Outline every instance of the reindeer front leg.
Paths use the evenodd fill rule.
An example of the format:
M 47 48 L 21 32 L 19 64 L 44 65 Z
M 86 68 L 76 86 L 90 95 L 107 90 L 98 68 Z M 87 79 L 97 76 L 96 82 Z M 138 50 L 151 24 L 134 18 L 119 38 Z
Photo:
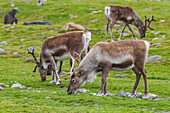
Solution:
M 107 83 L 107 79 L 110 68 L 110 66 L 105 66 L 102 72 L 103 76 L 102 77 L 102 82 L 101 80 L 102 83 L 101 88 L 98 94 L 96 95 L 99 96 L 103 96 L 107 94 L 106 83 Z
M 141 77 L 141 73 L 139 71 L 137 67 L 134 67 L 132 70 L 135 72 L 136 76 L 136 81 L 130 96 L 133 97 L 134 97 L 134 95 L 136 92 L 137 87 Z
M 117 40 L 118 41 L 122 40 L 121 39 L 121 37 L 125 29 L 128 24 L 125 24 L 123 27 L 119 37 Z
M 55 64 L 55 61 L 52 55 L 49 57 L 50 62 L 52 66 L 53 74 L 53 80 L 49 83 L 55 82 L 54 78 L 55 79 L 56 76 L 56 85 L 60 84 L 60 79 L 56 70 L 57 70 L 58 60 Z
M 129 25 L 127 23 L 127 26 L 132 35 L 135 41 L 136 39 L 137 41 L 137 39 L 133 33 L 133 32 Z

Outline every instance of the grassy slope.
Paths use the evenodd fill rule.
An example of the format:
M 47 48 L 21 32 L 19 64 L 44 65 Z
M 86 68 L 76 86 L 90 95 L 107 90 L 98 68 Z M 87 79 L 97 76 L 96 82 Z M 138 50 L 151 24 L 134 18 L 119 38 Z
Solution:
M 3 28 L 2 30 L 3 24 L 0 25 L 0 42 L 7 41 L 8 45 L 0 45 L 0 47 L 7 51 L 11 51 L 11 53 L 0 55 L 0 83 L 11 85 L 10 81 L 17 81 L 22 84 L 32 88 L 31 90 L 23 89 L 11 89 L 5 88 L 5 90 L 0 92 L 0 112 L 60 112 L 66 112 L 70 111 L 79 112 L 95 112 L 99 111 L 114 112 L 150 112 L 151 110 L 156 111 L 170 111 L 169 105 L 169 101 L 156 101 L 145 99 L 140 100 L 132 98 L 110 97 L 103 97 L 89 96 L 88 93 L 77 95 L 68 95 L 60 91 L 66 91 L 66 88 L 60 88 L 60 86 L 55 86 L 55 84 L 48 84 L 52 77 L 48 76 L 46 82 L 40 82 L 39 72 L 33 73 L 31 71 L 35 66 L 34 62 L 25 62 L 26 58 L 31 57 L 27 52 L 26 49 L 31 46 L 36 46 L 36 55 L 38 58 L 40 51 L 40 47 L 42 43 L 47 37 L 57 35 L 61 32 L 59 29 L 66 23 L 71 21 L 84 26 L 92 32 L 92 40 L 90 43 L 91 48 L 96 43 L 100 41 L 104 41 L 105 34 L 105 30 L 101 29 L 105 24 L 104 13 L 91 14 L 88 10 L 90 8 L 104 11 L 104 6 L 112 4 L 133 7 L 142 19 L 143 21 L 146 14 L 150 18 L 153 14 L 158 22 L 154 23 L 153 21 L 152 26 L 156 29 L 153 31 L 149 30 L 147 31 L 145 40 L 155 43 L 160 42 L 162 46 L 158 47 L 150 46 L 149 56 L 156 55 L 162 55 L 163 60 L 154 64 L 148 63 L 146 65 L 146 69 L 148 73 L 148 86 L 150 93 L 157 94 L 161 98 L 166 98 L 170 96 L 170 88 L 169 83 L 170 77 L 170 63 L 166 61 L 170 58 L 170 41 L 169 20 L 170 16 L 169 9 L 169 2 L 146 2 L 136 1 L 136 2 L 112 0 L 95 0 L 95 2 L 91 0 L 82 0 L 78 3 L 77 0 L 49 0 L 43 4 L 44 6 L 37 7 L 35 1 L 28 4 L 22 0 L 8 0 L 10 2 L 6 2 L 6 0 L 0 0 L 0 9 L 5 13 L 0 15 L 0 23 L 3 23 L 3 18 L 8 11 L 12 9 L 10 6 L 12 1 L 16 4 L 14 5 L 19 8 L 17 16 L 19 20 L 18 24 L 13 28 L 8 30 Z M 118 92 L 122 90 L 129 93 L 132 89 L 135 81 L 135 76 L 132 76 L 133 72 L 128 70 L 126 73 L 120 73 L 110 72 L 110 76 L 108 78 L 108 82 L 107 89 L 109 93 L 118 94 Z M 92 84 L 88 83 L 83 87 L 94 93 L 99 93 L 101 77 L 98 77 Z M 37 26 L 33 25 L 29 26 L 23 26 L 22 23 L 28 21 L 37 21 L 35 20 L 49 21 L 54 24 L 51 26 Z M 144 82 L 142 78 L 138 88 L 138 92 L 144 92 Z M 64 62 L 63 71 L 70 71 L 69 61 Z M 152 41 L 152 38 L 156 37 L 161 38 L 164 34 L 166 38 L 162 41 Z M 124 79 L 112 77 L 116 74 L 124 74 L 126 78 Z M 67 88 L 69 81 L 62 79 L 62 83 Z M 120 32 L 114 30 L 113 34 L 117 39 Z M 77 15 L 79 17 L 71 19 L 70 14 Z M 131 37 L 122 37 L 122 40 L 129 39 L 133 39 Z M 159 20 L 166 20 L 166 23 L 159 23 Z M 99 19 L 95 23 L 90 21 L 94 19 Z M 152 10 L 145 10 L 143 9 L 152 7 Z M 161 33 L 157 35 L 153 33 L 158 31 Z M 21 58 L 15 58 L 13 57 L 25 56 Z M 19 48 L 24 45 L 24 50 Z M 18 51 L 17 55 L 11 54 Z M 35 91 L 46 91 L 40 93 Z M 14 25 L 4 25 L 10 27 Z M 119 28 L 113 28 L 119 30 L 123 25 Z M 50 99 L 46 99 L 45 97 L 51 97 Z M 135 27 L 131 29 L 137 30 Z M 98 107 L 94 105 L 98 103 Z M 43 32 L 43 35 L 38 34 Z M 79 105 L 74 105 L 79 102 Z M 71 13 L 75 11 L 78 13 Z M 109 35 L 109 42 L 110 40 L 110 33 Z M 140 35 L 134 34 L 138 37 Z M 64 2 L 67 5 L 63 5 Z M 64 8 L 65 12 L 62 12 Z M 23 41 L 20 39 L 26 39 Z M 53 29 L 58 28 L 58 30 Z

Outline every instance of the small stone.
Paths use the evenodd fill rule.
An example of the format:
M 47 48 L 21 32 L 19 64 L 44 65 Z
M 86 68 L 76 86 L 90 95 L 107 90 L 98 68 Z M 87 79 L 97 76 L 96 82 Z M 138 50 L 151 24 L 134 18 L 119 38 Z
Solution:
M 93 106 L 100 106 L 98 104 L 94 104 Z
M 126 97 L 126 95 L 124 91 L 120 91 L 118 95 L 116 96 L 121 97 Z
M 153 100 L 159 97 L 157 96 L 159 95 L 152 94 L 150 94 L 146 97 L 150 99 L 148 100 Z
M 89 93 L 89 95 L 91 95 L 95 96 L 97 94 L 95 93 Z
M 159 21 L 160 23 L 165 22 L 165 20 L 161 20 Z
M 27 97 L 23 98 L 26 99 L 27 99 Z
M 56 93 L 58 92 L 54 92 L 52 93 Z
M 162 59 L 162 56 L 156 55 L 152 56 L 151 56 L 147 58 L 146 62 L 156 63 L 154 62 L 159 61 Z
M 127 33 L 123 33 L 122 35 L 126 37 L 129 36 L 131 36 Z
M 34 48 L 36 51 L 35 46 L 32 46 L 28 48 L 28 51 L 33 51 Z
M 79 93 L 84 93 L 89 92 L 89 90 L 83 89 L 77 89 L 76 92 Z
M 98 19 L 95 19 L 91 20 L 91 22 L 95 22 L 99 20 Z
M 24 41 L 26 39 L 21 39 L 21 41 Z
M 170 59 L 167 60 L 169 63 Z
M 159 34 L 161 32 L 156 32 L 153 34 Z
M 7 88 L 9 88 L 9 85 L 3 85 Z
M 27 62 L 32 61 L 35 59 L 33 58 L 27 58 L 26 60 Z
M 4 41 L 0 43 L 0 45 L 4 45 L 9 44 L 5 41 Z
M 37 91 L 35 92 L 41 93 L 41 91 Z
M 46 99 L 50 99 L 52 97 L 45 97 Z
M 113 28 L 116 28 L 121 26 L 117 24 L 114 24 Z
M 138 92 L 140 93 L 136 93 L 135 96 L 137 98 L 142 98 L 142 93 Z
M 74 103 L 75 106 L 79 106 L 81 104 L 79 103 Z
M 161 101 L 168 100 L 170 99 L 170 97 L 166 98 L 162 98 L 158 99 L 159 98 L 153 100 L 157 101 Z
M 152 41 L 157 40 L 161 40 L 162 41 L 164 39 L 160 38 L 153 38 Z
M 126 92 L 126 96 L 128 96 L 128 98 L 131 94 L 132 93 Z
M 4 28 L 6 28 L 6 26 L 1 27 Z
M 0 86 L 3 86 L 4 84 L 5 83 L 0 83 Z
M 3 87 L 0 86 L 0 91 L 4 90 Z
M 63 90 L 60 92 L 64 93 L 68 93 L 66 91 Z
M 3 14 L 5 12 L 1 11 L 0 10 L 0 14 Z
M 154 43 L 151 45 L 156 47 L 158 46 L 161 46 L 161 43 Z
M 92 11 L 96 10 L 91 8 L 89 9 L 88 10 L 88 11 Z
M 58 28 L 53 29 L 56 30 L 58 30 Z
M 5 52 L 5 50 L 0 48 L 0 54 L 4 54 Z
M 31 90 L 31 87 L 27 87 L 28 90 Z
M 10 53 L 12 51 L 6 51 L 3 53 Z
M 107 93 L 106 97 L 107 96 L 116 97 L 116 94 Z
M 22 88 L 28 88 L 24 85 L 22 85 L 18 88 L 24 89 Z
M 44 33 L 38 33 L 38 35 L 44 35 Z
M 20 49 L 24 49 L 24 46 L 21 46 Z
M 125 78 L 124 75 L 115 75 L 114 78 Z
M 19 53 L 17 52 L 13 52 L 14 55 L 15 53 L 15 55 Z
M 21 84 L 17 83 L 15 84 L 13 84 L 11 88 L 17 88 L 21 86 Z

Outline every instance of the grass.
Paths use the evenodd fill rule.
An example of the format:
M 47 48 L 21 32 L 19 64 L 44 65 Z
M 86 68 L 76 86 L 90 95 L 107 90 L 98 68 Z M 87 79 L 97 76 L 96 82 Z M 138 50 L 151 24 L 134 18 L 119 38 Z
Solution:
M 145 1 L 105 0 L 107 1 L 101 0 L 82 0 L 78 2 L 77 0 L 47 0 L 43 6 L 37 7 L 35 0 L 28 3 L 21 0 L 8 0 L 9 2 L 5 0 L 0 0 L 0 11 L 4 11 L 4 13 L 0 15 L 0 42 L 7 41 L 8 45 L 0 45 L 0 47 L 6 51 L 11 51 L 10 53 L 4 54 L 0 54 L 0 82 L 11 87 L 13 83 L 10 81 L 16 81 L 21 84 L 32 88 L 30 89 L 18 89 L 4 88 L 4 90 L 0 92 L 0 112 L 114 112 L 118 113 L 125 112 L 170 112 L 170 104 L 169 100 L 161 101 L 157 101 L 145 99 L 114 97 L 102 97 L 92 96 L 87 93 L 82 94 L 70 95 L 62 92 L 66 91 L 70 80 L 61 79 L 61 85 L 57 86 L 49 83 L 52 77 L 47 75 L 47 81 L 43 82 L 40 81 L 40 76 L 38 72 L 34 73 L 32 71 L 35 65 L 35 62 L 26 62 L 26 58 L 31 57 L 26 51 L 29 46 L 36 46 L 35 56 L 39 57 L 40 49 L 42 42 L 48 37 L 57 35 L 64 31 L 59 30 L 66 23 L 73 22 L 83 25 L 87 29 L 92 32 L 92 40 L 90 43 L 91 47 L 98 42 L 105 40 L 105 29 L 101 29 L 105 24 L 105 19 L 103 13 L 92 14 L 88 9 L 102 10 L 103 12 L 105 6 L 112 4 L 124 6 L 131 6 L 144 21 L 144 16 L 150 17 L 154 15 L 157 22 L 150 25 L 155 29 L 154 31 L 148 30 L 146 33 L 146 37 L 144 40 L 150 41 L 152 43 L 161 43 L 161 46 L 156 47 L 151 45 L 149 52 L 149 56 L 157 55 L 161 55 L 163 59 L 155 63 L 147 63 L 146 66 L 149 92 L 157 95 L 161 98 L 166 98 L 170 97 L 170 62 L 166 61 L 170 58 L 170 25 L 169 20 L 170 16 L 169 7 L 170 7 L 169 2 Z M 107 89 L 109 93 L 116 94 L 120 91 L 131 92 L 132 89 L 135 82 L 135 76 L 132 76 L 133 72 L 129 70 L 128 72 L 122 73 L 110 72 L 108 79 Z M 17 25 L 2 25 L 5 14 L 12 9 L 11 2 L 14 2 L 15 7 L 19 8 L 16 16 L 19 20 Z M 92 83 L 87 83 L 82 87 L 93 93 L 98 93 L 101 85 L 101 76 L 98 76 L 96 80 Z M 35 25 L 25 26 L 21 24 L 29 21 L 38 21 L 37 20 L 53 22 L 53 26 L 37 26 Z M 141 92 L 144 93 L 144 81 L 142 77 L 137 92 Z M 63 71 L 70 71 L 69 61 L 65 61 L 63 64 Z M 118 37 L 120 32 L 116 31 L 112 31 L 116 40 Z M 117 73 L 125 76 L 125 78 L 113 78 Z M 160 38 L 165 35 L 163 41 L 158 40 L 152 41 L 154 37 Z M 132 39 L 131 35 L 128 37 L 122 37 L 122 40 Z M 117 30 L 123 28 L 123 23 L 121 27 L 112 29 Z M 94 19 L 99 19 L 95 23 L 90 21 Z M 70 18 L 70 15 L 79 16 L 75 18 Z M 152 10 L 144 10 L 148 8 L 152 6 Z M 158 21 L 165 20 L 162 24 Z M 19 49 L 22 45 L 25 49 Z M 139 38 L 139 34 L 134 34 Z M 110 43 L 110 33 L 108 39 Z M 129 32 L 126 28 L 125 33 Z M 159 32 L 159 34 L 154 34 L 155 32 Z M 132 28 L 133 30 L 137 30 L 136 28 Z M 17 54 L 13 54 L 14 52 L 18 52 Z M 64 84 L 64 88 L 60 87 Z M 6 26 L 6 29 L 1 27 Z M 13 26 L 15 28 L 9 28 Z M 55 28 L 59 29 L 55 30 Z M 20 40 L 24 39 L 24 41 Z M 52 98 L 45 98 L 50 97 Z

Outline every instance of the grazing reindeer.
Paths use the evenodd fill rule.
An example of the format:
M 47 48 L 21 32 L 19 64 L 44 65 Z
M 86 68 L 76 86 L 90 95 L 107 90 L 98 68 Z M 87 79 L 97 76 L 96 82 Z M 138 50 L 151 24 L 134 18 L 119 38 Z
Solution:
M 127 26 L 129 30 L 132 34 L 132 35 L 135 40 L 137 39 L 133 33 L 133 32 L 129 25 L 127 24 L 131 24 L 137 27 L 139 31 L 141 39 L 142 38 L 146 37 L 145 36 L 145 32 L 147 31 L 147 27 L 151 29 L 152 30 L 154 29 L 150 27 L 149 26 L 152 21 L 156 21 L 152 15 L 152 19 L 151 21 L 145 17 L 146 19 L 145 18 L 145 23 L 143 22 L 137 14 L 132 8 L 127 6 L 127 7 L 118 6 L 110 5 L 111 6 L 106 6 L 105 9 L 106 28 L 106 41 L 104 42 L 107 42 L 107 38 L 109 22 L 111 21 L 110 28 L 111 39 L 112 43 L 114 41 L 112 32 L 112 28 L 116 22 L 116 21 L 120 20 L 118 21 L 122 21 L 126 24 L 123 27 L 123 28 L 119 37 L 118 40 L 121 40 L 121 37 L 124 31 L 124 30 L 126 27 Z M 149 24 L 147 25 L 146 21 L 147 22 L 148 20 Z
M 34 54 L 32 54 L 36 63 L 41 77 L 41 81 L 45 81 L 48 69 L 48 67 L 50 64 L 53 72 L 53 79 L 51 82 L 55 81 L 54 80 L 54 77 L 56 77 L 56 85 L 60 84 L 60 80 L 57 71 L 56 72 L 58 61 L 70 60 L 69 59 L 71 58 L 66 53 L 70 52 L 71 55 L 75 58 L 78 58 L 80 54 L 82 60 L 87 53 L 87 49 L 89 45 L 89 43 L 91 39 L 91 32 L 87 31 L 75 31 L 73 32 L 65 33 L 60 35 L 47 38 L 43 43 L 41 47 L 40 60 L 40 61 L 37 60 Z M 78 59 L 75 60 L 79 63 Z M 77 53 L 79 54 L 76 54 Z
M 18 19 L 15 17 L 17 13 L 17 9 L 13 9 L 7 13 L 4 18 L 4 24 L 15 24 L 13 23 L 17 24 Z
M 98 43 L 94 46 L 92 48 L 89 52 L 80 63 L 76 69 L 74 70 L 70 80 L 70 83 L 67 92 L 69 94 L 74 94 L 76 90 L 77 89 L 83 84 L 89 81 L 92 82 L 96 77 L 96 73 L 100 71 L 102 71 L 103 76 L 102 77 L 102 83 L 101 88 L 98 94 L 98 96 L 106 95 L 107 93 L 106 87 L 107 79 L 108 74 L 110 70 L 112 71 L 116 71 L 120 72 L 125 71 L 131 69 L 135 72 L 136 76 L 136 81 L 133 89 L 130 96 L 134 96 L 135 93 L 140 79 L 142 73 L 144 79 L 145 85 L 145 95 L 143 96 L 147 96 L 149 93 L 148 94 L 147 81 L 147 77 L 145 68 L 145 61 L 147 57 L 150 44 L 146 41 L 138 40 L 125 40 L 123 41 L 118 41 L 109 43 L 101 42 Z

